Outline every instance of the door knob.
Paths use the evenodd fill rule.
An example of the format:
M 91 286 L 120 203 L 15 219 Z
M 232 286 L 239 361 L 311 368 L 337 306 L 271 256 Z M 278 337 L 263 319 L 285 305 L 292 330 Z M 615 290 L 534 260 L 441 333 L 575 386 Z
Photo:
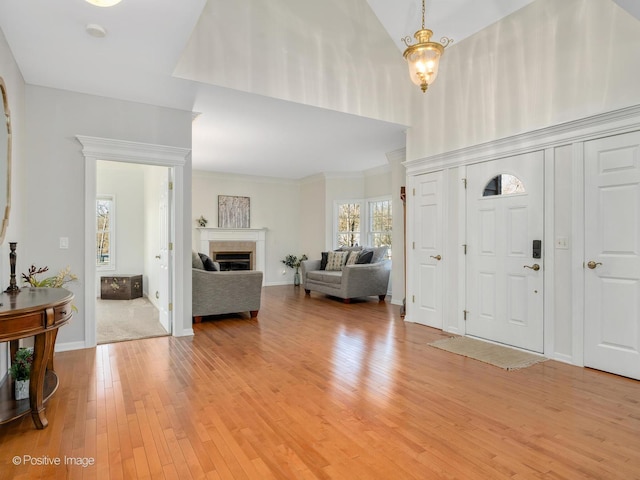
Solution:
M 597 266 L 602 265 L 604 265 L 600 262 L 590 261 L 587 263 L 587 267 L 590 269 L 595 269 Z
M 535 271 L 539 271 L 540 269 L 540 268 L 539 264 L 532 264 L 534 265 L 530 266 L 525 265 L 524 268 L 528 268 L 533 270 Z
M 434 256 L 430 256 L 430 258 L 433 258 L 439 261 L 442 259 L 441 255 L 437 254 L 439 255 Z
M 161 256 L 160 255 L 156 255 L 155 258 L 157 259 L 161 259 Z

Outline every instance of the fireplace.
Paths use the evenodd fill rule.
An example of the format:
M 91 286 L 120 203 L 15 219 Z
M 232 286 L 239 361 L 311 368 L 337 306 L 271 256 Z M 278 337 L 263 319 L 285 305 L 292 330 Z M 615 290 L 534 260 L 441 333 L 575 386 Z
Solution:
M 199 237 L 199 252 L 208 253 L 210 257 L 221 264 L 221 269 L 229 267 L 229 269 L 247 269 L 265 272 L 265 245 L 266 229 L 236 229 L 220 228 L 198 227 Z
M 252 255 L 250 252 L 224 253 L 216 253 L 213 258 L 220 266 L 220 271 L 250 270 L 253 270 L 252 265 Z
M 254 260 L 256 251 L 256 241 L 229 241 L 209 240 L 209 255 L 212 259 L 220 264 L 221 271 L 240 270 L 255 270 L 255 264 Z

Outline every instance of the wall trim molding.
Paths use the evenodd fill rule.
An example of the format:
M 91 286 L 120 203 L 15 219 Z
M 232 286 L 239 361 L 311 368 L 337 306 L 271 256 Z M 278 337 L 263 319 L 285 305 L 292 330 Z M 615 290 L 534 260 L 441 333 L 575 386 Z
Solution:
M 640 129 L 640 105 L 636 105 L 587 117 L 577 120 L 570 121 L 520 134 L 429 156 L 422 158 L 403 162 L 407 170 L 407 175 L 413 175 L 500 158 L 503 155 L 516 155 L 560 146 L 588 140 L 598 137 L 621 134 Z
M 78 135 L 76 137 L 83 147 L 83 154 L 87 157 L 93 157 L 103 160 L 122 162 L 164 166 L 184 166 L 187 156 L 191 151 L 185 148 L 135 142 L 115 139 L 111 139 Z

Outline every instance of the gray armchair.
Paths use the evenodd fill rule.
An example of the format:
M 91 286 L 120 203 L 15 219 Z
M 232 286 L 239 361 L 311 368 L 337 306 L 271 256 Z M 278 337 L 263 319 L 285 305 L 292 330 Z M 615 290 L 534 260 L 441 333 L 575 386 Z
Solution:
M 200 323 L 203 316 L 231 313 L 249 312 L 252 318 L 257 317 L 260 308 L 263 273 L 259 271 L 208 271 L 198 268 L 192 268 L 192 313 L 195 323 Z

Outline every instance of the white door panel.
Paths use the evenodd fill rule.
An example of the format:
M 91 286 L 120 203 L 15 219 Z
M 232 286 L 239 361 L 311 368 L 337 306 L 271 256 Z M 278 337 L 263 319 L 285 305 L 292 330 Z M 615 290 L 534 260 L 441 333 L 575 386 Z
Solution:
M 169 237 L 171 229 L 170 220 L 170 194 L 169 190 L 170 176 L 170 172 L 166 171 L 167 178 L 162 181 L 160 187 L 159 212 L 159 253 L 156 258 L 160 261 L 158 262 L 159 276 L 158 293 L 159 321 L 167 332 L 171 332 L 171 313 L 169 307 L 171 301 L 170 272 L 171 257 L 172 252 L 169 246 Z
M 418 302 L 409 307 L 413 309 L 412 319 L 418 323 L 441 329 L 443 324 L 442 310 L 443 282 L 442 252 L 443 240 L 443 172 L 436 172 L 418 176 L 416 180 L 415 194 L 412 199 L 415 203 L 415 218 L 414 225 L 418 226 L 415 236 L 413 257 L 417 264 L 417 268 L 413 269 L 414 273 L 415 298 Z
M 467 168 L 467 312 L 466 334 L 538 352 L 543 352 L 543 258 L 533 258 L 532 245 L 534 240 L 543 240 L 543 152 L 533 153 L 472 165 Z M 508 174 L 518 178 L 524 186 L 524 193 L 518 190 L 511 194 L 483 195 L 488 184 L 502 174 Z M 541 268 L 537 271 L 529 269 L 535 264 Z M 508 187 L 505 177 L 505 194 Z
M 640 379 L 640 131 L 592 141 L 585 143 L 585 338 L 584 362 L 587 366 L 630 377 Z

